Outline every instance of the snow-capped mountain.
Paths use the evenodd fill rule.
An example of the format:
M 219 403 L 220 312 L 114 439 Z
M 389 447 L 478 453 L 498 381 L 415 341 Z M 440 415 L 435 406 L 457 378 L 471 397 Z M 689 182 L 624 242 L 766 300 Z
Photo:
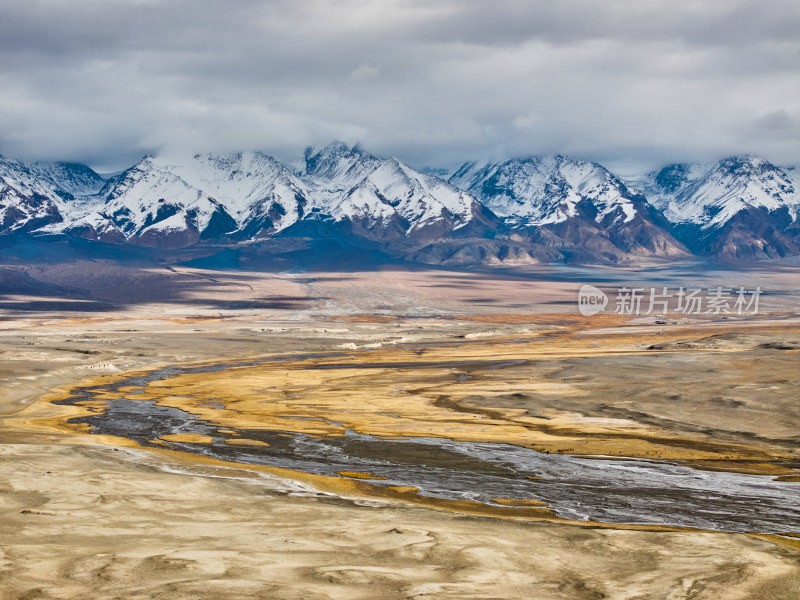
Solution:
M 94 239 L 115 242 L 122 240 L 153 246 L 186 246 L 202 240 L 228 237 L 236 239 L 261 237 L 276 233 L 294 223 L 303 216 L 306 197 L 302 183 L 278 162 L 262 153 L 240 153 L 224 155 L 203 154 L 186 159 L 170 159 L 147 156 L 134 166 L 109 181 L 99 194 L 104 203 L 97 210 L 76 220 L 65 229 L 70 233 Z
M 95 194 L 100 191 L 106 182 L 104 178 L 87 166 L 79 163 L 53 162 L 33 162 L 27 164 L 30 172 L 36 179 L 49 185 L 53 188 L 69 194 L 75 198 L 87 197 Z M 58 195 L 63 198 L 63 193 Z
M 796 190 L 800 185 L 800 167 L 796 166 L 789 166 L 782 169 L 792 180 L 794 184 Z
M 649 175 L 644 179 L 642 187 L 650 202 L 674 224 L 674 234 L 696 252 L 726 257 L 751 258 L 779 257 L 800 252 L 800 240 L 797 221 L 800 214 L 800 197 L 796 178 L 763 159 L 751 156 L 730 157 L 714 163 L 692 163 L 671 165 Z
M 647 204 L 645 198 L 635 191 L 628 189 L 620 179 L 598 164 L 558 156 L 537 156 L 487 164 L 467 163 L 454 173 L 449 182 L 471 193 L 498 216 L 503 217 L 511 229 L 546 247 L 581 248 L 611 256 L 622 253 L 642 255 L 654 254 L 671 256 L 685 254 L 685 249 L 658 225 L 660 218 Z
M 22 162 L 0 156 L 0 234 L 62 234 L 113 243 L 173 248 L 213 242 L 236 243 L 280 237 L 269 247 L 291 249 L 321 241 L 426 263 L 464 265 L 517 265 L 568 259 L 586 262 L 627 260 L 632 256 L 680 257 L 688 252 L 730 258 L 771 258 L 800 254 L 800 186 L 796 169 L 779 169 L 765 160 L 750 156 L 730 158 L 711 164 L 676 164 L 625 183 L 599 164 L 557 156 L 539 156 L 494 163 L 466 163 L 446 180 L 435 175 L 442 170 L 415 170 L 396 158 L 381 158 L 337 141 L 324 147 L 307 150 L 295 173 L 263 153 L 206 154 L 177 158 L 147 156 L 130 168 L 106 179 L 85 166 L 71 163 Z
M 377 158 L 357 148 L 335 143 L 306 154 L 301 180 L 272 158 L 260 153 L 218 155 L 204 154 L 185 159 L 146 157 L 133 167 L 111 179 L 99 194 L 103 201 L 102 206 L 67 225 L 64 230 L 74 235 L 111 242 L 130 241 L 137 244 L 159 246 L 183 246 L 210 239 L 243 240 L 275 235 L 280 233 L 313 237 L 320 232 L 319 225 L 333 225 L 347 235 L 384 242 L 428 239 L 462 229 L 470 223 L 484 220 L 489 213 L 468 194 L 435 177 L 419 173 L 397 160 Z
M 203 190 L 223 206 L 237 224 L 240 231 L 247 237 L 259 236 L 279 232 L 303 217 L 308 193 L 301 181 L 275 159 L 259 152 L 222 155 L 195 155 L 193 161 L 169 166 L 170 170 L 194 187 Z
M 96 193 L 102 188 L 106 181 L 87 166 L 72 163 L 50 162 L 39 162 L 27 163 L 0 156 L 0 232 L 31 231 L 63 222 L 80 213 L 84 205 L 83 197 Z
M 538 226 L 562 222 L 578 214 L 577 205 L 585 200 L 591 202 L 597 209 L 596 221 L 601 222 L 610 216 L 614 221 L 621 220 L 628 222 L 634 218 L 636 212 L 631 193 L 616 177 L 599 165 L 583 161 L 578 161 L 559 156 L 539 156 L 509 160 L 505 162 L 481 165 L 474 163 L 464 164 L 450 179 L 451 183 L 472 193 L 496 214 L 519 226 Z
M 357 235 L 382 241 L 406 238 L 430 238 L 460 230 L 470 230 L 469 225 L 483 227 L 494 218 L 472 196 L 439 178 L 416 171 L 396 158 L 382 159 L 367 153 L 356 146 L 351 148 L 339 141 L 319 149 L 308 149 L 305 154 L 305 166 L 301 176 L 307 186 L 312 199 L 314 219 L 345 223 Z
M 730 157 L 715 163 L 695 163 L 670 165 L 650 175 L 646 181 L 645 191 L 651 203 L 664 212 L 665 216 L 675 223 L 689 223 L 700 225 L 702 229 L 711 229 L 723 225 L 740 211 L 749 208 L 762 209 L 771 212 L 778 210 L 788 210 L 794 220 L 797 216 L 800 200 L 794 179 L 782 170 L 763 159 L 751 156 Z

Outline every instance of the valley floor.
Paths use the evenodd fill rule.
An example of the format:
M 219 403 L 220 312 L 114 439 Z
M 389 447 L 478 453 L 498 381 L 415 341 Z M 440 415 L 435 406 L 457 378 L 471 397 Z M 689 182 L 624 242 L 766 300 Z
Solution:
M 63 422 L 73 409 L 48 403 L 81 381 L 105 382 L 131 371 L 186 362 L 223 362 L 275 354 L 332 354 L 353 364 L 315 384 L 312 370 L 287 363 L 286 371 L 204 379 L 193 400 L 172 395 L 175 405 L 201 412 L 201 393 L 261 394 L 268 386 L 288 387 L 307 398 L 272 417 L 299 416 L 315 398 L 335 423 L 355 419 L 347 401 L 382 403 L 376 420 L 358 417 L 363 432 L 384 435 L 443 435 L 454 440 L 486 440 L 465 419 L 469 414 L 502 428 L 501 439 L 545 450 L 691 461 L 700 469 L 753 472 L 794 483 L 800 457 L 795 391 L 800 387 L 800 327 L 797 270 L 724 275 L 754 280 L 773 295 L 763 314 L 747 318 L 638 318 L 609 314 L 581 318 L 574 309 L 580 273 L 542 272 L 535 277 L 398 269 L 370 273 L 236 274 L 175 268 L 137 272 L 76 265 L 68 269 L 36 268 L 23 274 L 51 286 L 85 286 L 87 311 L 53 292 L 5 294 L 0 335 L 0 599 L 100 598 L 274 598 L 278 599 L 467 598 L 585 599 L 594 598 L 796 598 L 800 592 L 800 528 L 791 522 L 782 536 L 574 522 L 509 508 L 480 511 L 370 493 L 369 483 L 352 477 L 284 478 L 262 469 L 239 467 L 186 453 L 142 448 L 129 439 L 83 434 Z M 588 282 L 595 283 L 680 281 L 686 274 L 614 270 Z M 470 366 L 440 366 L 431 375 L 385 366 L 412 360 L 408 348 L 423 349 L 426 361 L 450 360 Z M 391 407 L 382 391 L 413 386 L 416 409 Z M 239 405 L 241 422 L 220 421 L 220 427 L 249 427 L 258 411 Z M 478 364 L 488 357 L 508 362 L 500 369 Z M 723 275 L 703 273 L 704 283 L 711 287 Z M 384 365 L 379 372 L 364 369 L 367 363 Z

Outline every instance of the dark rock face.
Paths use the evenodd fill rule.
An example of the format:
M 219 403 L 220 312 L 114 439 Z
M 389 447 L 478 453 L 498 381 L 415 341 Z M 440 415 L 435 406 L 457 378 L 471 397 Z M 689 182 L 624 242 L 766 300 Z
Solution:
M 778 258 L 800 254 L 800 223 L 792 220 L 787 209 L 770 212 L 760 209 L 749 207 L 738 212 L 720 227 L 707 230 L 695 227 L 687 227 L 680 231 L 679 235 L 685 238 L 695 253 L 733 259 L 758 260 Z
M 0 235 L 15 232 L 30 232 L 48 225 L 62 222 L 63 218 L 58 208 L 50 198 L 38 193 L 27 195 L 9 186 L 0 189 Z
M 207 225 L 200 233 L 200 240 L 223 240 L 229 235 L 237 230 L 238 226 L 235 220 L 227 213 L 223 207 L 219 206 L 212 214 Z

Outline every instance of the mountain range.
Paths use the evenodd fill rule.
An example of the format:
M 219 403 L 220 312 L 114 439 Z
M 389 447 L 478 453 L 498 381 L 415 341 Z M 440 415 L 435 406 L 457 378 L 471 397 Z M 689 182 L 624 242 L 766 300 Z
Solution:
M 453 172 L 437 169 L 416 170 L 396 158 L 376 157 L 359 147 L 336 142 L 323 147 L 306 149 L 301 164 L 292 170 L 263 153 L 201 154 L 181 159 L 147 156 L 123 172 L 104 178 L 85 165 L 70 163 L 25 162 L 0 156 L 0 235 L 16 234 L 41 237 L 66 236 L 120 245 L 177 248 L 211 245 L 238 246 L 269 240 L 289 249 L 296 240 L 332 240 L 352 248 L 376 249 L 396 258 L 431 264 L 511 266 L 556 261 L 617 263 L 636 257 L 678 258 L 696 255 L 733 259 L 771 259 L 800 254 L 800 196 L 797 173 L 753 156 L 730 157 L 713 163 L 675 164 L 625 181 L 599 164 L 558 155 L 517 158 L 500 162 L 466 163 Z

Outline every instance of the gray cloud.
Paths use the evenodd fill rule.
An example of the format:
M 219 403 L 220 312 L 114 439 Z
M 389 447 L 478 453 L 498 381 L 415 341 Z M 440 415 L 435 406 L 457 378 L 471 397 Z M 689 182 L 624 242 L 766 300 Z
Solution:
M 480 0 L 293 0 L 258 1 L 252 0 L 3 0 L 0 17 L 0 152 L 14 157 L 81 160 L 106 170 L 125 166 L 146 152 L 264 149 L 288 161 L 305 146 L 342 138 L 382 154 L 395 154 L 414 164 L 453 164 L 468 158 L 550 152 L 574 154 L 629 170 L 675 160 L 709 158 L 750 151 L 780 163 L 800 163 L 797 100 L 800 95 L 800 17 L 795 1 L 705 0 L 682 2 L 655 0 L 496 1 L 490 5 Z

